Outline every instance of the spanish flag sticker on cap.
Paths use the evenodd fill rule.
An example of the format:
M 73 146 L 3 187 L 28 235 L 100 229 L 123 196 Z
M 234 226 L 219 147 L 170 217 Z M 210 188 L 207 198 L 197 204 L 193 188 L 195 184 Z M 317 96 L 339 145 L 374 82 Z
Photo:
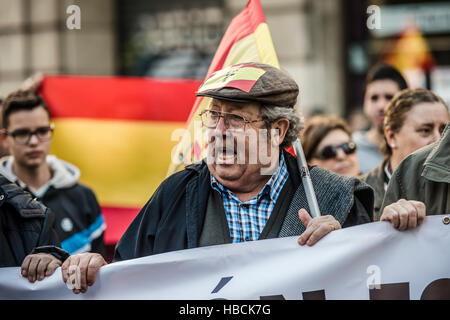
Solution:
M 211 75 L 201 86 L 198 91 L 199 94 L 208 90 L 223 88 L 225 87 L 238 89 L 244 91 L 248 93 L 252 88 L 257 81 L 266 71 L 258 67 L 254 66 L 250 64 L 241 64 L 243 65 L 234 66 L 219 70 Z

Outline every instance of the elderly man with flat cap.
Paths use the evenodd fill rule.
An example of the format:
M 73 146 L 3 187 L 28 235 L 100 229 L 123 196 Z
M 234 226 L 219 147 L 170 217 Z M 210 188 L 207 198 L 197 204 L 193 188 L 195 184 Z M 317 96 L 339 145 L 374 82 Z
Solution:
M 246 63 L 232 66 L 218 71 L 206 80 L 199 89 L 198 95 L 212 98 L 209 107 L 201 112 L 202 125 L 206 127 L 209 148 L 208 157 L 168 177 L 159 187 L 131 224 L 116 247 L 115 261 L 119 261 L 172 251 L 197 247 L 281 237 L 299 236 L 299 245 L 312 245 L 331 231 L 345 227 L 370 222 L 373 205 L 373 191 L 357 179 L 341 177 L 318 167 L 311 168 L 310 172 L 322 216 L 312 219 L 308 213 L 309 209 L 296 159 L 285 150 L 297 137 L 302 126 L 294 108 L 299 90 L 294 80 L 284 72 L 274 67 L 260 63 Z M 75 293 L 84 292 L 94 283 L 96 274 L 101 265 L 106 264 L 97 254 L 87 253 L 72 256 L 63 264 L 63 278 L 67 282 L 69 265 L 81 266 L 81 289 L 74 289 Z

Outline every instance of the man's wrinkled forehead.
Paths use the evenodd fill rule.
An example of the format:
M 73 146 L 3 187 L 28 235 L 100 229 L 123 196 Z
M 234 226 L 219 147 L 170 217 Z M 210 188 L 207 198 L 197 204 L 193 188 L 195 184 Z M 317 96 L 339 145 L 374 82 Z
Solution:
M 220 109 L 223 111 L 229 112 L 236 111 L 242 111 L 248 113 L 259 113 L 260 104 L 256 102 L 238 102 L 212 98 L 209 106 L 211 110 L 212 109 Z

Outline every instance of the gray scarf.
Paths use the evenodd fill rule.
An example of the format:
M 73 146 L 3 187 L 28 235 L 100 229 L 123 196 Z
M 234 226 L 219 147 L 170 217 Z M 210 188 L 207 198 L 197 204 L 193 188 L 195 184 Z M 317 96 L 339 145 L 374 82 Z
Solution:
M 315 191 L 321 215 L 332 215 L 342 226 L 355 202 L 355 194 L 360 193 L 365 193 L 358 198 L 366 197 L 368 201 L 362 202 L 367 205 L 366 209 L 369 214 L 372 214 L 373 208 L 373 192 L 369 186 L 358 179 L 350 177 L 344 177 L 333 173 L 316 166 L 310 169 L 311 180 Z M 292 200 L 279 234 L 279 237 L 288 237 L 302 234 L 306 229 L 299 218 L 298 213 L 299 209 L 304 208 L 310 213 L 303 184 L 300 184 L 295 193 Z

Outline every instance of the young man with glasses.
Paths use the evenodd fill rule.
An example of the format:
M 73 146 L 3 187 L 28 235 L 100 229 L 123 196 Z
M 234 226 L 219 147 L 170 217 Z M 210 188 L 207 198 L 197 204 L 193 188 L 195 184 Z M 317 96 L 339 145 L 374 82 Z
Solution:
M 3 144 L 8 148 L 11 155 L 0 159 L 0 173 L 12 182 L 16 183 L 52 209 L 56 216 L 55 229 L 61 241 L 61 247 L 71 254 L 90 251 L 104 255 L 105 251 L 103 239 L 103 233 L 105 226 L 96 197 L 91 189 L 78 183 L 80 172 L 75 166 L 49 154 L 54 128 L 50 121 L 50 112 L 42 98 L 32 90 L 19 90 L 10 94 L 3 103 L 2 116 L 2 131 L 0 135 Z

